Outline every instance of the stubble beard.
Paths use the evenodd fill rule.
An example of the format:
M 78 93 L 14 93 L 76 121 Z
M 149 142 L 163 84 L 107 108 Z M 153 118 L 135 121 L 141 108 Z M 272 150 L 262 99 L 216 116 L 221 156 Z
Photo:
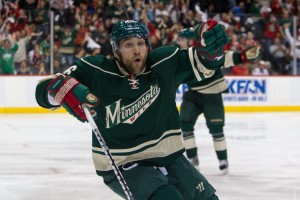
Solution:
M 128 66 L 127 64 L 127 69 L 132 73 L 137 74 L 141 72 L 141 70 L 142 72 L 145 66 L 144 62 L 142 62 L 138 64 L 132 63 L 131 62 Z
M 128 73 L 138 74 L 143 71 L 143 70 L 146 66 L 145 63 L 146 63 L 145 59 L 141 60 L 143 61 L 139 63 L 138 64 L 133 62 L 134 61 L 128 60 L 124 62 L 124 59 L 121 59 L 121 61 L 123 65 L 123 66 Z

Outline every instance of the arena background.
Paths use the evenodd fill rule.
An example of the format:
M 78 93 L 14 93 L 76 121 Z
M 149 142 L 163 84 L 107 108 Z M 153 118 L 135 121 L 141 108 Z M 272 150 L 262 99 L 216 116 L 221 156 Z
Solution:
M 229 94 L 223 94 L 223 98 L 226 112 L 255 112 L 300 111 L 300 94 L 299 90 L 300 80 L 300 76 L 225 76 L 229 87 Z M 35 87 L 38 81 L 45 76 L 0 76 L 0 113 L 52 113 L 65 112 L 64 108 L 56 111 L 50 111 L 38 106 L 35 100 Z M 181 85 L 177 91 L 176 98 L 176 102 L 179 109 L 183 92 L 187 89 L 185 85 Z

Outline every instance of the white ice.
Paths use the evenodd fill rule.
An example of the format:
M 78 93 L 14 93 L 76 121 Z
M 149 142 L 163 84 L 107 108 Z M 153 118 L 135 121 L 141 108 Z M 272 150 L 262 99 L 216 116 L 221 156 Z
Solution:
M 102 183 L 102 179 L 95 174 L 91 156 L 91 130 L 89 125 L 81 123 L 67 114 L 34 114 L 30 115 L 0 115 L 0 200 L 117 200 L 122 199 L 111 191 Z M 282 113 L 226 113 L 226 119 L 225 134 L 227 138 L 229 159 L 230 166 L 228 175 L 222 175 L 218 169 L 218 162 L 213 147 L 212 139 L 206 127 L 204 118 L 200 116 L 196 126 L 196 137 L 199 150 L 200 170 L 216 189 L 220 200 L 300 200 L 300 112 L 284 112 Z

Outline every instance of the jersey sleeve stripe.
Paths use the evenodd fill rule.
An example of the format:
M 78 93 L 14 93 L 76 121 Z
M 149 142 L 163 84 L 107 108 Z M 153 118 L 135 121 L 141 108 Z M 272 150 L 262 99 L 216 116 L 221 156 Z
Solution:
M 179 50 L 179 48 L 175 48 L 177 49 L 174 51 L 174 53 L 167 57 L 163 59 L 151 66 L 151 68 L 153 68 L 157 65 L 166 60 L 174 56 Z
M 170 130 L 163 133 L 160 138 L 146 142 L 135 147 L 126 149 L 110 149 L 110 152 L 113 153 L 128 153 L 132 152 L 137 151 L 140 149 L 144 148 L 146 146 L 159 143 L 163 138 L 168 136 L 169 135 L 173 135 L 175 133 L 180 133 L 181 131 L 180 129 L 176 129 L 174 130 Z M 99 152 L 103 152 L 101 153 L 104 154 L 104 152 L 102 148 L 100 147 L 93 147 L 92 149 Z
M 188 48 L 188 52 L 190 63 L 191 63 L 194 74 L 197 80 L 200 81 L 202 80 L 201 76 L 198 70 L 195 65 L 194 60 L 193 48 Z

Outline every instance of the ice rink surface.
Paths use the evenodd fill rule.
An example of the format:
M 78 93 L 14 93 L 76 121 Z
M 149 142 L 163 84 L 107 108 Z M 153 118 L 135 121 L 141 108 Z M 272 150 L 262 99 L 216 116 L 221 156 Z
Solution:
M 87 123 L 83 124 L 67 114 L 39 114 L 25 115 L 0 115 L 0 200 L 117 200 L 121 199 L 112 192 L 102 183 L 102 179 L 95 174 L 91 154 L 91 129 Z M 196 131 L 197 144 L 199 148 L 200 170 L 216 189 L 220 200 L 300 200 L 300 112 L 284 112 L 280 113 L 226 113 L 226 119 L 225 134 L 227 139 L 230 169 L 229 175 L 223 176 L 218 169 L 218 162 L 213 147 L 212 139 L 205 125 L 204 117 L 200 116 L 197 122 Z

